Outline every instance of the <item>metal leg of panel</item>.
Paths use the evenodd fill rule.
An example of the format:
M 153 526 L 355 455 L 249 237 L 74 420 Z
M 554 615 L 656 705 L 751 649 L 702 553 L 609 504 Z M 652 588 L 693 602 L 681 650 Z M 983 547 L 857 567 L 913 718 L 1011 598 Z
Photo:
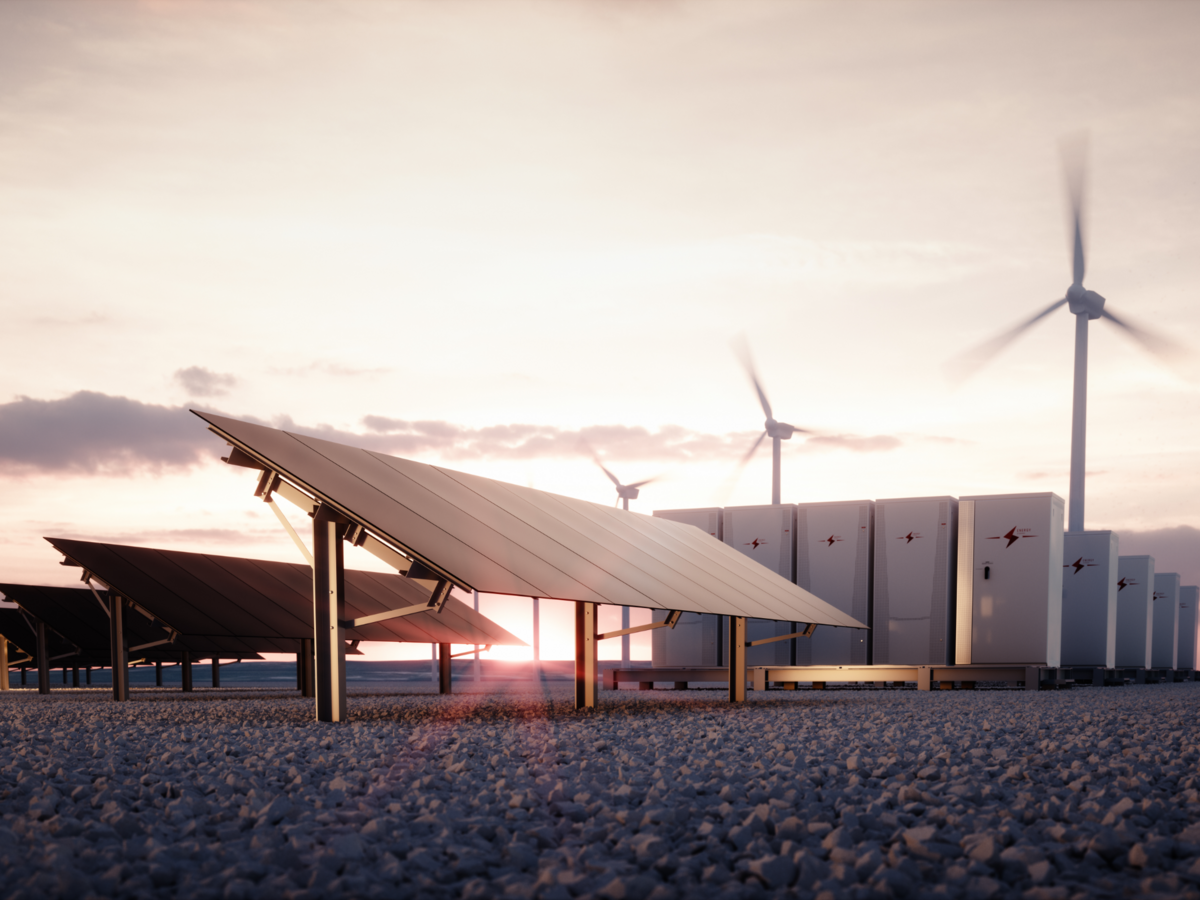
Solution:
M 220 657 L 214 656 L 211 661 L 211 684 L 213 688 L 220 688 Z
M 298 659 L 298 664 L 300 668 L 301 688 L 301 696 L 308 698 L 315 698 L 315 680 L 314 663 L 315 665 L 313 642 L 311 638 L 301 639 L 301 649 Z
M 181 680 L 182 684 L 181 688 L 183 692 L 193 692 L 193 682 L 192 663 L 190 651 L 182 651 L 181 666 Z
M 85 670 L 86 685 L 90 686 L 92 684 L 91 673 L 91 667 L 87 666 Z
M 62 681 L 63 685 L 68 685 L 69 681 L 69 667 L 63 665 L 62 670 Z
M 746 617 L 730 616 L 729 621 L 728 666 L 729 692 L 729 702 L 744 702 L 746 698 Z
M 49 675 L 49 663 L 47 645 L 46 627 L 43 621 L 38 620 L 36 626 L 36 639 L 38 674 L 38 694 L 50 694 Z
M 155 661 L 155 682 L 157 687 L 163 687 L 163 669 L 161 661 Z
M 80 674 L 78 666 L 74 666 L 72 672 L 72 687 L 76 688 L 80 687 Z
M 622 668 L 629 668 L 631 665 L 631 635 L 627 634 L 621 636 L 622 646 Z M 621 622 L 621 630 L 630 629 L 631 614 L 629 606 L 622 607 Z
M 110 614 L 110 630 L 113 695 L 114 701 L 123 702 L 128 700 L 128 652 L 124 624 L 124 617 L 126 602 L 123 597 L 109 592 Z
M 27 666 L 21 666 L 20 671 L 20 683 L 22 687 L 27 686 Z
M 451 645 L 447 643 L 438 643 L 439 656 L 438 660 L 439 694 L 452 694 L 452 672 Z
M 313 578 L 316 721 L 340 722 L 346 719 L 345 643 L 342 624 L 345 616 L 344 606 L 345 586 L 342 536 L 346 526 L 323 504 L 313 516 Z
M 10 690 L 10 679 L 8 655 L 8 642 L 5 636 L 0 635 L 0 673 L 2 673 L 2 681 L 0 681 L 0 691 L 6 691 Z
M 575 637 L 576 649 L 575 672 L 575 709 L 594 708 L 596 704 L 597 666 L 597 604 L 577 600 L 575 614 Z

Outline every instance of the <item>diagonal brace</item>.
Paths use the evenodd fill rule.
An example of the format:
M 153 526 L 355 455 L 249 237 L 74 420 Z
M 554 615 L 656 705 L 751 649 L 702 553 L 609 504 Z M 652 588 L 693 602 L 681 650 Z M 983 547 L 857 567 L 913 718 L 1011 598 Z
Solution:
M 652 623 L 597 635 L 596 640 L 603 640 L 665 627 L 673 629 L 682 615 L 682 611 L 670 611 L 664 621 Z
M 427 604 L 423 605 L 415 605 L 358 618 L 351 620 L 342 620 L 340 625 L 344 628 L 354 628 L 373 623 L 416 614 L 433 611 L 437 613 L 441 612 L 450 596 L 453 585 L 448 581 L 443 579 L 438 582 L 433 591 Z
M 811 637 L 817 627 L 814 623 L 809 625 L 802 631 L 758 640 L 750 642 L 745 642 L 747 647 L 757 646 L 784 640 L 802 637 Z

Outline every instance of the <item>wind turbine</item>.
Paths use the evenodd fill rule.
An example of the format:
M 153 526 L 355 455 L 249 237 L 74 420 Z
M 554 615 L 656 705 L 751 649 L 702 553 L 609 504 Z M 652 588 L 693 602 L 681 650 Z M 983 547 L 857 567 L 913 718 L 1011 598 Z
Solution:
M 781 503 L 781 441 L 792 439 L 793 433 L 811 434 L 808 430 L 786 423 L 777 421 L 773 416 L 772 408 L 757 375 L 749 349 L 743 340 L 734 345 L 757 393 L 765 417 L 764 432 L 760 435 L 739 464 L 738 472 L 748 463 L 757 450 L 764 438 L 771 437 L 773 454 L 772 483 L 772 504 L 777 505 Z
M 1068 531 L 1084 531 L 1084 521 L 1088 339 L 1089 320 L 1101 318 L 1107 319 L 1152 352 L 1160 354 L 1177 349 L 1172 343 L 1133 325 L 1106 308 L 1106 298 L 1083 286 L 1086 268 L 1082 231 L 1085 141 L 1078 139 L 1063 145 L 1063 160 L 1073 223 L 1072 281 L 1064 296 L 1034 316 L 968 352 L 958 359 L 954 366 L 964 378 L 969 376 L 1039 320 L 1065 305 L 1076 318 L 1071 451 L 1068 520 Z
M 657 480 L 657 477 L 648 479 L 627 485 L 621 483 L 617 477 L 601 463 L 598 457 L 593 452 L 593 459 L 597 465 L 615 485 L 617 494 L 617 500 L 614 505 L 623 504 L 623 510 L 629 511 L 629 500 L 636 500 L 639 495 L 639 489 L 645 485 Z

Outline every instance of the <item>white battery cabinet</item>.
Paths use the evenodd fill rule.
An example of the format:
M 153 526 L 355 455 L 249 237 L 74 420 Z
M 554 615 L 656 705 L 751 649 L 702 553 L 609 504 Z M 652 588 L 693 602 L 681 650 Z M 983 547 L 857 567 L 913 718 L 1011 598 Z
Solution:
M 1051 492 L 963 497 L 959 501 L 959 523 L 955 655 L 957 664 L 1014 664 L 1059 666 L 1061 655 L 1064 500 Z
M 1151 645 L 1151 667 L 1176 669 L 1177 665 L 1177 637 L 1179 629 L 1179 608 L 1180 576 L 1175 573 L 1156 573 L 1154 577 L 1153 605 L 1153 635 Z
M 685 613 L 681 616 L 674 629 L 666 628 L 655 629 L 651 632 L 652 654 L 652 665 L 658 667 L 697 667 L 721 665 L 724 654 L 721 642 L 721 617 L 714 614 Z M 692 525 L 720 540 L 722 536 L 722 508 L 697 508 L 691 509 L 655 510 L 653 516 Z M 664 621 L 667 611 L 654 611 L 652 621 Z
M 1179 594 L 1179 624 L 1177 658 L 1177 668 L 1187 670 L 1196 669 L 1197 627 L 1200 621 L 1197 616 L 1197 606 L 1200 601 L 1200 586 L 1181 586 Z
M 722 538 L 725 543 L 743 553 L 789 581 L 795 581 L 795 528 L 796 506 L 789 504 L 725 507 L 722 513 Z M 746 649 L 747 666 L 790 665 L 792 641 L 785 640 Z M 746 624 L 748 642 L 789 634 L 795 630 L 792 623 L 750 618 Z
M 1149 555 L 1131 555 L 1118 557 L 1117 595 L 1116 666 L 1124 668 L 1149 668 L 1151 664 L 1151 643 L 1153 631 L 1153 597 L 1155 574 L 1155 560 Z
M 867 500 L 797 504 L 796 510 L 796 584 L 861 622 L 871 623 L 874 523 L 875 503 Z M 811 637 L 796 641 L 796 665 L 865 665 L 871 663 L 872 651 L 869 632 L 861 629 L 820 626 Z
M 1112 531 L 1083 531 L 1064 534 L 1061 666 L 1089 666 L 1110 668 L 1116 665 L 1118 536 Z
M 871 631 L 872 663 L 900 665 L 947 665 L 954 664 L 955 606 L 958 523 L 958 501 L 951 496 L 876 500 L 874 514 L 874 559 Z

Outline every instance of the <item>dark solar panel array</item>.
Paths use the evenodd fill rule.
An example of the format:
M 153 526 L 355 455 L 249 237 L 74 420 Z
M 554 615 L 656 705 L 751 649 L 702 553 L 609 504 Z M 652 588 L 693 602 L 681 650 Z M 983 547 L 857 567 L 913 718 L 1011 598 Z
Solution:
M 312 571 L 306 565 L 54 538 L 46 539 L 70 561 L 86 569 L 114 590 L 181 634 L 176 644 L 189 649 L 200 639 L 218 647 L 223 656 L 248 656 L 254 652 L 297 652 L 299 639 L 313 637 Z M 440 614 L 430 611 L 344 630 L 346 640 L 498 645 L 525 642 L 456 599 L 449 600 Z M 346 569 L 346 618 L 351 619 L 427 603 L 429 592 L 403 576 Z

